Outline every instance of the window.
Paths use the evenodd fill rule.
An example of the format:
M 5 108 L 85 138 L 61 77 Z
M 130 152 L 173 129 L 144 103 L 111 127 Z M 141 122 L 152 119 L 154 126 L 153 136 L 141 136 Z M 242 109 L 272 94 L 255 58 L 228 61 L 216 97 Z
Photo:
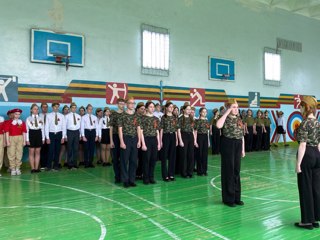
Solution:
M 281 74 L 281 58 L 280 51 L 275 49 L 265 48 L 264 51 L 264 84 L 268 85 L 279 86 L 280 86 Z
M 141 29 L 142 35 L 142 73 L 147 74 L 159 76 L 169 76 L 169 34 L 168 29 L 161 28 L 143 24 Z

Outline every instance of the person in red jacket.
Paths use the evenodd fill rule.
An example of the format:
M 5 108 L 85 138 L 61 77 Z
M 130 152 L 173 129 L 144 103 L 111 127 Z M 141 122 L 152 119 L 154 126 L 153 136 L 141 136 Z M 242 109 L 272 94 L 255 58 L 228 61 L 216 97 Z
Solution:
M 7 155 L 8 153 L 9 162 L 12 176 L 17 175 L 21 175 L 21 171 L 20 169 L 22 162 L 23 148 L 26 144 L 26 134 L 27 132 L 26 125 L 20 118 L 22 111 L 21 109 L 14 109 L 10 111 L 12 111 L 14 115 L 13 119 L 7 121 L 4 127 L 4 131 L 6 135 Z

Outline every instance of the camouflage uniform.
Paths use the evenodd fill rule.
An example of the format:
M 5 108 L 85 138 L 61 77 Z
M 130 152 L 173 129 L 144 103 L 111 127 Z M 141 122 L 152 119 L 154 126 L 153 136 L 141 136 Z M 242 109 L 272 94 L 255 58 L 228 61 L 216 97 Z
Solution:
M 176 132 L 178 128 L 178 120 L 179 119 L 174 116 L 168 116 L 164 115 L 161 120 L 160 127 L 163 131 L 163 137 L 162 141 L 163 145 L 162 152 L 163 150 L 163 159 L 161 159 L 161 163 L 162 177 L 164 181 L 168 181 L 170 179 L 168 178 L 174 179 L 175 170 L 176 156 Z M 167 161 L 168 159 L 168 163 L 167 165 Z
M 135 114 L 129 114 L 125 112 L 124 112 L 118 120 L 118 127 L 122 127 L 122 132 L 124 136 L 128 136 L 133 137 L 137 136 L 137 127 L 140 126 L 140 120 L 141 118 Z
M 221 140 L 221 177 L 222 197 L 222 201 L 226 204 L 230 206 L 234 206 L 236 204 L 241 204 L 241 194 L 240 173 L 241 157 L 243 140 L 243 128 L 241 119 L 237 116 L 233 117 L 230 115 L 226 117 L 226 119 L 223 128 L 223 136 Z
M 263 123 L 265 127 L 266 133 L 263 133 L 263 149 L 265 150 L 269 150 L 270 148 L 270 131 L 271 121 L 269 117 L 268 118 L 264 118 L 263 121 L 264 121 Z
M 255 149 L 256 151 L 260 151 L 262 148 L 262 137 L 264 121 L 262 118 L 257 118 L 259 117 L 255 118 L 256 129 L 257 135 L 256 134 Z
M 121 181 L 121 176 L 120 178 L 121 173 L 120 160 L 120 142 L 118 132 L 118 119 L 121 118 L 121 117 L 123 113 L 119 113 L 113 110 L 110 116 L 110 120 L 109 124 L 112 128 L 112 137 L 114 145 L 114 148 L 111 148 L 111 152 L 113 167 L 114 172 L 115 176 L 115 182 L 118 183 Z
M 182 152 L 182 160 L 180 166 L 181 171 L 181 176 L 184 177 L 192 177 L 193 173 L 194 165 L 194 137 L 193 132 L 195 125 L 195 121 L 190 118 L 192 117 L 184 117 L 184 115 L 179 118 L 179 125 L 178 127 L 181 131 L 181 137 L 184 144 L 184 147 L 181 148 Z
M 143 180 L 144 184 L 149 184 L 149 183 L 153 184 L 155 183 L 154 176 L 154 171 L 157 159 L 158 149 L 158 143 L 157 134 L 159 130 L 160 124 L 159 118 L 158 118 L 154 116 L 143 116 L 141 119 L 141 129 L 143 130 L 143 134 L 145 142 L 147 149 L 146 151 L 142 151 L 143 165 Z
M 153 117 L 146 116 L 142 116 L 141 119 L 141 128 L 143 131 L 144 137 L 148 136 L 152 137 L 153 136 L 157 136 L 157 131 L 158 131 L 160 127 L 160 123 L 159 118 L 153 116 Z
M 176 117 L 172 116 L 163 116 L 161 120 L 160 127 L 162 130 L 163 128 L 163 133 L 172 133 L 177 131 L 178 125 L 178 119 Z
M 200 175 L 206 175 L 207 173 L 208 153 L 208 134 L 210 127 L 209 121 L 206 119 L 197 119 L 196 122 L 195 130 L 197 131 L 197 138 L 198 148 L 195 149 L 197 165 L 197 174 Z
M 138 141 L 137 132 L 137 127 L 140 126 L 140 118 L 135 114 L 129 114 L 125 111 L 118 120 L 118 124 L 119 128 L 122 127 L 123 141 L 126 146 L 126 149 L 120 149 L 121 175 L 122 181 L 125 187 L 131 186 L 135 186 L 135 181 L 137 164 L 138 150 L 137 145 Z
M 224 124 L 223 127 L 223 135 L 226 137 L 233 139 L 242 139 L 243 135 L 243 127 L 238 126 L 238 122 L 241 121 L 240 117 L 230 117 L 230 114 L 226 119 Z
M 253 132 L 254 118 L 251 116 L 247 116 L 245 122 L 247 124 L 248 134 L 246 136 L 246 151 L 251 152 L 253 147 Z
M 318 147 L 320 140 L 320 126 L 319 122 L 315 119 L 307 119 L 303 120 L 298 130 L 297 139 L 299 143 L 306 142 L 306 149 L 300 166 L 301 168 L 301 173 L 298 173 L 298 185 L 300 201 L 301 215 L 301 223 L 312 223 L 320 221 L 320 157 L 320 153 Z

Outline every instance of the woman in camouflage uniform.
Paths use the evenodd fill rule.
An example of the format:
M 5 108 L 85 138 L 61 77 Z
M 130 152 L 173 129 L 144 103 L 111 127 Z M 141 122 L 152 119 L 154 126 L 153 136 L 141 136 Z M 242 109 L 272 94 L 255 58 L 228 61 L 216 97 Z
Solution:
M 256 151 L 260 151 L 262 146 L 262 136 L 264 124 L 262 116 L 262 114 L 261 110 L 258 110 L 257 112 L 257 116 L 254 121 L 253 129 L 254 133 L 256 136 L 256 140 L 255 149 Z
M 191 116 L 191 107 L 189 104 L 185 104 L 182 109 L 183 110 L 183 114 L 179 119 L 178 136 L 179 140 L 179 144 L 181 147 L 181 158 L 180 171 L 182 177 L 187 178 L 192 178 L 193 174 L 194 166 L 194 146 L 198 147 L 197 146 L 196 139 L 194 133 L 195 122 L 193 118 Z
M 315 98 L 308 96 L 304 96 L 300 105 L 300 109 L 305 119 L 302 122 L 298 130 L 297 139 L 299 146 L 297 156 L 296 169 L 298 181 L 301 215 L 301 222 L 295 223 L 295 226 L 307 229 L 319 228 L 320 214 L 320 152 L 320 124 L 316 118 L 315 115 L 317 107 L 317 101 Z
M 253 110 L 249 109 L 247 111 L 247 116 L 245 122 L 246 133 L 247 137 L 246 146 L 246 150 L 247 152 L 251 152 L 252 151 L 253 143 L 253 132 L 254 118 L 252 116 L 252 111 Z
M 264 120 L 263 118 L 264 122 L 263 135 L 263 149 L 266 150 L 270 150 L 270 134 L 271 130 L 270 125 L 271 127 L 271 121 L 268 115 L 269 115 L 268 111 L 266 110 L 265 109 L 264 116 Z
M 137 162 L 138 160 L 136 174 L 136 179 L 142 180 L 143 170 L 143 160 L 141 146 L 138 150 L 138 157 Z M 146 111 L 145 104 L 143 102 L 139 102 L 136 107 L 135 111 L 136 115 L 140 117 L 141 118 L 144 114 L 145 116 Z
M 207 176 L 208 155 L 208 147 L 210 146 L 209 135 L 210 126 L 209 122 L 206 117 L 207 115 L 207 109 L 205 108 L 200 108 L 199 113 L 199 119 L 196 120 L 195 133 L 197 141 L 198 147 L 197 149 L 196 147 L 197 155 L 197 175 L 199 176 L 203 176 L 203 175 Z
M 178 119 L 173 114 L 174 105 L 170 102 L 167 102 L 165 106 L 165 113 L 161 120 L 160 127 L 161 128 L 160 133 L 160 137 L 164 153 L 164 157 L 161 162 L 162 177 L 164 181 L 174 181 L 176 156 L 176 148 L 178 144 L 177 128 L 178 124 Z M 168 159 L 168 165 L 166 164 Z
M 220 152 L 220 142 L 221 130 L 216 127 L 216 123 L 219 117 L 219 112 L 217 108 L 216 107 L 213 111 L 213 116 L 211 120 L 210 128 L 210 132 L 212 143 L 212 153 L 213 155 L 221 153 Z
M 223 203 L 228 206 L 233 207 L 237 205 L 244 205 L 243 201 L 241 201 L 241 188 L 240 173 L 241 157 L 245 156 L 244 140 L 243 133 L 243 129 L 244 127 L 240 117 L 238 115 L 238 105 L 235 99 L 231 99 L 226 103 L 227 109 L 223 116 L 217 121 L 217 128 L 223 128 L 222 133 L 223 135 L 221 141 L 221 176 L 222 198 Z
M 154 171 L 157 159 L 158 152 L 160 149 L 160 140 L 159 129 L 160 121 L 158 117 L 154 116 L 155 105 L 152 101 L 148 101 L 145 106 L 146 110 L 147 110 L 146 115 L 141 116 L 141 145 L 143 164 L 143 184 L 155 184 L 156 182 L 154 178 Z

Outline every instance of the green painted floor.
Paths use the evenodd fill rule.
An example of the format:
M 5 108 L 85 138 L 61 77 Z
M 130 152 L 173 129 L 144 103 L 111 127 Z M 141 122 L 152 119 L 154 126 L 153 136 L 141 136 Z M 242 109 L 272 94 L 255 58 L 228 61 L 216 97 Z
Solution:
M 310 230 L 299 229 L 293 226 L 294 222 L 299 221 L 300 215 L 296 179 L 294 171 L 296 147 L 285 148 L 280 147 L 269 152 L 248 153 L 242 162 L 242 190 L 245 206 L 230 208 L 221 204 L 220 181 L 220 158 L 210 156 L 208 176 L 189 179 L 182 179 L 178 177 L 177 181 L 166 183 L 160 180 L 160 165 L 158 161 L 157 165 L 156 174 L 158 181 L 156 185 L 144 185 L 138 181 L 138 187 L 125 189 L 120 185 L 114 185 L 112 167 L 105 168 L 99 167 L 92 169 L 81 169 L 77 171 L 45 172 L 32 176 L 27 169 L 21 176 L 12 177 L 5 173 L 0 179 L 0 240 L 67 239 L 86 239 L 188 239 L 320 239 L 320 229 Z

